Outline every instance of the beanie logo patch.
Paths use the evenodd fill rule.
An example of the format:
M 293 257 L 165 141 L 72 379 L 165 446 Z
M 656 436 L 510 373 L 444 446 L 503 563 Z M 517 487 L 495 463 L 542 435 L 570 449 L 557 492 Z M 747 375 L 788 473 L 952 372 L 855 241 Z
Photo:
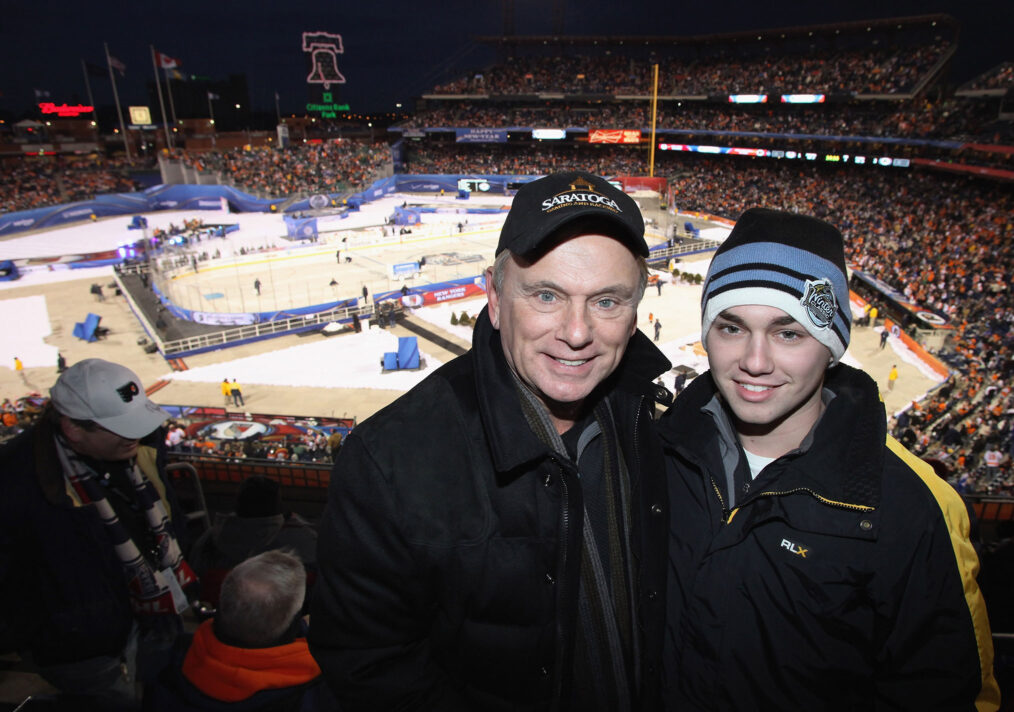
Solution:
M 817 280 L 806 280 L 805 284 L 804 293 L 800 301 L 812 323 L 819 329 L 828 329 L 832 324 L 838 307 L 836 298 L 831 282 L 827 277 Z
M 569 186 L 569 190 L 564 191 L 542 201 L 542 212 L 551 213 L 563 207 L 570 206 L 579 206 L 583 207 L 592 206 L 602 207 L 615 213 L 621 213 L 622 211 L 617 203 L 610 198 L 595 191 L 591 183 L 579 179 Z

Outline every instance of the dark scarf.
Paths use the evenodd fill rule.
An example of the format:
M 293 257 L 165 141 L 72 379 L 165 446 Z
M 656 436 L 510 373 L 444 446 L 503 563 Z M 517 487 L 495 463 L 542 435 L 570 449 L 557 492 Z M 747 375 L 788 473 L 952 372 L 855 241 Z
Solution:
M 153 544 L 150 561 L 144 556 L 109 502 L 96 472 L 58 436 L 54 436 L 56 449 L 68 487 L 68 492 L 76 495 L 76 504 L 94 506 L 104 526 L 110 541 L 123 567 L 133 610 L 142 619 L 154 616 L 175 616 L 186 607 L 186 598 L 174 602 L 173 589 L 178 589 L 177 597 L 181 597 L 179 590 L 196 582 L 196 577 L 184 559 L 177 541 L 171 530 L 166 509 L 158 493 L 133 460 L 125 471 L 133 489 L 133 497 L 147 523 Z M 176 580 L 170 583 L 169 576 Z
M 605 500 L 605 531 L 593 531 L 586 507 L 583 515 L 579 623 L 575 645 L 575 699 L 581 709 L 624 712 L 631 709 L 639 673 L 638 632 L 634 622 L 634 578 L 630 570 L 631 556 L 628 533 L 631 521 L 629 478 L 620 450 L 611 410 L 606 399 L 602 397 L 591 412 L 595 421 L 587 427 L 603 437 L 602 488 Z M 546 409 L 531 391 L 512 372 L 520 397 L 521 408 L 527 422 L 540 441 L 564 458 L 571 458 Z M 608 562 L 603 562 L 602 551 L 608 552 Z M 607 538 L 602 547 L 597 544 L 602 537 Z M 583 442 L 588 430 L 580 435 Z

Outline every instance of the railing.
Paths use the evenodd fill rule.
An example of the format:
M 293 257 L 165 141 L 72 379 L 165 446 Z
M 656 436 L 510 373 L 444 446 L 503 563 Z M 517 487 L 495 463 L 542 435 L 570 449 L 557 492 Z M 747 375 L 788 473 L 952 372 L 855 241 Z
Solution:
M 139 274 L 149 270 L 146 264 L 120 265 L 114 272 L 117 284 L 146 332 L 162 354 L 167 357 L 213 349 L 229 343 L 268 337 L 272 335 L 309 330 L 332 322 L 351 320 L 355 315 L 361 319 L 372 318 L 375 306 L 369 304 L 343 307 L 321 312 L 284 319 L 267 321 L 225 329 L 221 331 L 172 340 L 163 340 L 132 297 L 130 291 L 120 279 L 121 273 Z M 400 312 L 400 303 L 394 303 L 394 308 Z
M 672 247 L 665 247 L 657 250 L 653 250 L 648 258 L 649 264 L 654 264 L 660 262 L 667 262 L 671 257 L 707 251 L 716 249 L 722 244 L 721 241 L 708 239 L 695 239 L 677 244 Z
M 250 476 L 258 475 L 276 479 L 282 487 L 317 491 L 321 500 L 329 483 L 332 464 L 328 462 L 277 461 L 264 459 L 242 458 L 194 453 L 169 452 L 169 460 L 175 463 L 185 463 L 195 469 L 200 478 L 202 485 L 206 488 L 212 483 L 237 486 Z
M 217 332 L 169 341 L 162 342 L 161 352 L 166 356 L 190 353 L 213 349 L 229 343 L 256 339 L 282 333 L 293 333 L 334 322 L 352 319 L 355 314 L 364 319 L 372 317 L 373 309 L 371 305 L 345 307 L 292 318 L 268 321 L 236 327 Z

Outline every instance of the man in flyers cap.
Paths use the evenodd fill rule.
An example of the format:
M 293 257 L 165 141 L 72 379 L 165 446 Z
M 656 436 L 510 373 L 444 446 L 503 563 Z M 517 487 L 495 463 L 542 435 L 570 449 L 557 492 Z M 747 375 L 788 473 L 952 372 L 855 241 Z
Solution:
M 0 619 L 21 653 L 29 657 L 44 678 L 65 695 L 81 698 L 80 708 L 129 708 L 138 704 L 138 675 L 156 672 L 181 626 L 180 612 L 188 605 L 183 589 L 197 581 L 182 556 L 178 536 L 183 527 L 172 490 L 164 474 L 164 436 L 160 428 L 168 414 L 148 399 L 137 376 L 127 367 L 99 359 L 86 359 L 65 370 L 51 390 L 51 400 L 38 422 L 0 450 Z
M 336 460 L 327 507 L 319 529 L 317 586 L 311 608 L 309 645 L 344 710 L 652 709 L 657 702 L 666 556 L 667 505 L 660 446 L 653 431 L 654 399 L 667 393 L 653 383 L 671 364 L 636 327 L 636 311 L 647 282 L 644 222 L 634 200 L 601 178 L 583 173 L 566 173 L 535 180 L 519 189 L 501 232 L 495 262 L 485 273 L 489 304 L 478 316 L 472 348 L 348 434 Z

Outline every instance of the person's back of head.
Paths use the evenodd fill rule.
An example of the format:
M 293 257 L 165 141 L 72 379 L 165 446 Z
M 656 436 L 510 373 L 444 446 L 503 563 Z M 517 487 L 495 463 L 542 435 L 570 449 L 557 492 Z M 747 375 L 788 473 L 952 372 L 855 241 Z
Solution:
M 270 478 L 256 475 L 247 478 L 241 485 L 236 499 L 236 516 L 243 518 L 253 518 L 273 516 L 282 513 L 282 503 L 279 482 Z
M 273 550 L 249 558 L 231 570 L 222 584 L 221 596 L 215 621 L 215 631 L 218 638 L 227 644 L 238 647 L 257 648 L 271 647 L 283 643 L 302 607 L 305 595 L 306 575 L 302 562 L 293 554 L 280 550 Z

